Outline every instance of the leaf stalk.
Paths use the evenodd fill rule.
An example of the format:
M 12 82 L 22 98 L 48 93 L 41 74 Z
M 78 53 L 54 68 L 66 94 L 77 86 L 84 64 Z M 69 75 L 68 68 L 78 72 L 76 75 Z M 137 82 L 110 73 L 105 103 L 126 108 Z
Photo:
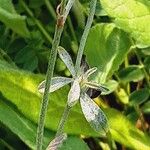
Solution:
M 93 20 L 96 8 L 96 6 L 97 0 L 91 0 L 90 6 L 90 10 L 89 17 L 88 17 L 86 25 L 82 36 L 81 39 L 78 52 L 75 66 L 77 73 L 79 72 L 80 68 L 81 61 L 83 53 L 87 39 L 89 33 Z

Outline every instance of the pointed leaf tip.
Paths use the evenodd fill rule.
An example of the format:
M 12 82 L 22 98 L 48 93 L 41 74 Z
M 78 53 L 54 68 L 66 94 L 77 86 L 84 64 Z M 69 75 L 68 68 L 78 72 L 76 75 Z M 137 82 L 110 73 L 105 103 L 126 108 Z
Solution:
M 84 93 L 84 94 L 81 95 L 80 100 L 82 110 L 84 115 L 86 119 L 94 130 L 97 132 L 102 133 L 100 134 L 105 134 L 108 130 L 108 122 L 106 117 L 104 113 L 99 107 L 88 95 Z
M 65 64 L 72 75 L 74 78 L 76 75 L 76 73 L 72 59 L 68 52 L 62 47 L 59 46 L 58 48 L 58 52 L 59 56 Z
M 51 83 L 50 89 L 49 92 L 53 92 L 68 84 L 72 82 L 74 80 L 72 78 L 60 77 L 53 77 Z M 38 90 L 40 93 L 44 93 L 46 80 L 45 80 L 41 82 L 38 87 Z
M 67 134 L 65 133 L 62 134 L 54 138 L 49 144 L 46 150 L 58 150 L 58 149 L 63 143 L 67 138 Z

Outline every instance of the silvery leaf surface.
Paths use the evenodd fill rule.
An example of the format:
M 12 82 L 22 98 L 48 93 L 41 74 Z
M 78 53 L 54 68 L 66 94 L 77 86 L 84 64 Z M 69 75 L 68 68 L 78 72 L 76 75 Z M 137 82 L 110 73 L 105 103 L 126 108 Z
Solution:
M 98 84 L 94 82 L 86 82 L 85 85 L 90 88 L 98 90 L 102 92 L 108 92 L 110 90 L 104 86 L 105 85 Z
M 51 83 L 50 90 L 49 91 L 50 93 L 55 91 L 68 84 L 72 82 L 74 80 L 72 78 L 60 77 L 53 77 Z M 43 81 L 39 84 L 38 89 L 40 93 L 44 93 L 45 85 L 46 80 Z
M 72 107 L 73 106 L 78 102 L 80 95 L 80 86 L 78 81 L 76 80 L 75 79 L 68 94 L 68 106 Z
M 65 64 L 72 75 L 74 78 L 76 75 L 76 73 L 74 65 L 71 57 L 67 51 L 62 47 L 58 47 L 58 52 L 59 56 Z
M 67 134 L 64 133 L 54 138 L 49 144 L 46 150 L 58 150 L 58 149 L 67 138 Z
M 82 111 L 86 119 L 94 130 L 99 133 L 101 134 L 105 134 L 108 130 L 108 122 L 106 117 L 104 113 L 99 107 L 86 93 L 82 93 L 80 97 L 80 102 L 82 110 Z

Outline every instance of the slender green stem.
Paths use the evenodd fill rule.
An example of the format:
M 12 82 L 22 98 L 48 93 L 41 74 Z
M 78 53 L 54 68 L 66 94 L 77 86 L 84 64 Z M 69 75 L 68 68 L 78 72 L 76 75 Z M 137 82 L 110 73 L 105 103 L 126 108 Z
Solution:
M 142 130 L 146 133 L 145 125 L 143 124 L 145 124 L 145 120 L 144 120 L 142 111 L 139 106 L 134 106 L 135 110 L 137 113 L 141 122 L 141 126 Z
M 40 21 L 34 18 L 35 19 L 33 19 L 39 29 L 48 41 L 49 42 L 52 44 L 52 39 L 48 33 L 44 28 L 42 24 L 41 25 Z
M 55 136 L 55 137 L 60 136 L 63 132 L 64 126 L 67 120 L 71 107 L 70 108 L 67 104 L 65 108 L 62 116 L 60 122 L 58 126 L 57 132 Z
M 106 134 L 109 146 L 111 150 L 115 150 L 114 145 L 114 141 L 112 139 L 111 132 L 109 130 Z
M 53 76 L 54 68 L 56 60 L 57 53 L 57 49 L 59 45 L 65 21 L 67 16 L 65 16 L 65 12 L 63 15 L 60 11 L 60 15 L 59 13 L 57 19 L 57 24 L 55 29 L 55 33 L 52 45 L 52 47 L 49 60 L 47 73 L 46 76 L 46 80 L 44 93 L 42 101 L 40 113 L 38 126 L 37 133 L 37 140 L 36 138 L 37 146 L 37 150 L 42 150 L 43 137 L 44 127 L 45 118 L 47 110 L 48 103 L 49 99 L 48 98 L 49 94 L 49 89 L 51 84 L 51 80 Z M 72 5 L 68 7 L 66 7 L 70 4 L 69 1 L 67 5 L 64 9 L 69 13 L 70 10 L 73 4 L 74 3 L 71 3 Z M 73 2 L 75 1 L 73 0 L 68 0 Z M 62 23 L 63 21 L 63 25 Z
M 90 12 L 89 16 L 87 20 L 87 24 L 86 25 L 82 36 L 81 39 L 78 52 L 76 62 L 75 68 L 76 68 L 77 73 L 79 72 L 80 68 L 81 61 L 82 57 L 86 42 L 90 29 L 92 24 L 95 12 L 97 0 L 91 0 L 90 7 Z
M 127 68 L 129 66 L 128 55 L 127 55 L 125 59 L 125 68 Z M 130 85 L 131 84 L 127 83 L 126 87 L 128 95 L 130 95 Z
M 7 149 L 11 150 L 15 150 L 12 146 L 2 139 L 0 139 L 0 145 L 4 145 Z
M 150 77 L 146 70 L 142 61 L 141 58 L 136 50 L 135 49 L 135 53 L 139 62 L 142 67 L 143 65 L 142 69 L 145 76 L 145 79 L 149 88 L 150 88 Z
M 20 0 L 21 3 L 23 7 L 31 18 L 32 18 L 35 23 L 41 32 L 50 43 L 52 44 L 52 39 L 48 33 L 44 28 L 40 21 L 35 18 L 33 13 L 32 12 L 28 7 L 24 1 L 22 0 Z
M 12 64 L 16 69 L 17 67 L 13 61 L 9 56 L 4 50 L 0 48 L 0 54 L 2 57 L 3 58 L 9 63 Z
M 56 19 L 56 14 L 54 9 L 51 4 L 49 0 L 44 0 L 45 2 L 45 4 L 48 10 L 54 19 Z
M 56 59 L 57 52 L 57 48 L 60 42 L 60 38 L 63 30 L 63 28 L 59 28 L 59 30 L 56 26 L 56 29 L 53 42 L 50 56 L 49 60 L 47 73 L 46 76 L 46 80 L 45 89 L 42 101 L 40 113 L 38 126 L 37 133 L 37 150 L 42 150 L 42 144 L 44 128 L 45 117 L 46 115 L 49 98 L 48 100 L 49 93 L 48 95 L 49 92 L 49 90 L 51 83 L 51 79 L 53 76 L 54 67 Z
M 69 15 L 67 20 L 68 24 L 68 25 L 70 29 L 72 36 L 75 42 L 78 43 L 78 42 L 74 29 L 73 24 L 72 24 L 70 16 Z

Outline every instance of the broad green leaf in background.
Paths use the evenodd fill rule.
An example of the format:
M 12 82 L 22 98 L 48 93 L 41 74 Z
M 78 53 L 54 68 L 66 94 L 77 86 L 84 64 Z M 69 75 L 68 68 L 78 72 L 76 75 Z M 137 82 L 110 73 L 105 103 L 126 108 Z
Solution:
M 97 73 L 96 80 L 101 83 L 105 83 L 107 78 L 107 77 L 112 75 L 114 71 L 118 69 L 120 65 L 123 61 L 130 48 L 131 44 L 130 39 L 129 39 L 127 34 L 121 30 L 117 29 L 113 24 L 98 24 L 92 28 L 89 34 L 86 45 L 85 49 L 85 53 L 87 56 L 88 63 L 89 63 L 91 67 L 96 66 L 98 69 Z
M 3 101 L 5 100 L 1 94 L 0 96 L 0 122 L 1 122 L 7 127 L 14 133 L 26 144 L 32 149 L 35 149 L 36 145 L 35 146 L 36 136 L 36 132 L 37 126 L 35 124 L 28 120 L 24 117 L 18 113 L 16 112 Z M 50 131 L 46 131 L 46 133 L 44 137 L 44 146 L 45 148 L 48 143 L 54 136 L 55 135 L 54 132 Z
M 142 111 L 146 114 L 150 114 L 150 100 L 148 100 L 148 102 L 143 105 L 141 109 L 142 109 Z
M 4 95 L 0 95 L 0 121 L 14 133 L 26 144 L 32 149 L 35 149 L 36 147 L 36 135 L 37 125 L 36 125 L 32 122 L 26 118 L 17 111 L 15 111 L 13 106 L 12 105 L 8 106 L 8 100 L 7 100 L 2 96 Z M 68 136 L 67 140 L 63 143 L 62 147 L 59 148 L 59 150 L 65 150 L 67 149 L 72 150 L 76 150 L 77 147 L 78 149 L 79 150 L 86 150 L 90 149 L 88 147 L 81 139 L 76 136 Z M 46 129 L 44 133 L 44 148 L 46 148 L 49 142 L 54 138 L 55 134 L 55 133 L 51 131 Z M 11 106 L 13 107 L 10 107 Z
M 80 139 L 75 136 L 71 136 L 65 141 L 64 142 L 62 146 L 61 146 L 59 150 L 90 150 L 86 144 Z
M 107 95 L 113 92 L 117 89 L 118 85 L 118 82 L 114 80 L 108 80 L 105 84 L 105 86 L 110 90 L 106 92 L 102 92 L 101 95 Z
M 150 73 L 150 56 L 149 56 L 145 58 L 144 63 L 145 67 L 147 67 L 147 68 Z
M 148 0 L 107 0 L 100 0 L 102 6 L 109 16 L 113 18 L 115 20 L 113 20 L 117 27 L 118 27 L 131 34 L 131 35 L 136 41 L 137 46 L 142 47 L 146 47 L 150 46 L 150 25 L 149 27 L 150 21 L 150 1 Z
M 11 66 L 4 62 L 0 61 L 0 79 L 1 83 L 0 86 L 0 90 L 3 96 L 9 102 L 14 103 L 16 112 L 14 114 L 11 110 L 9 115 L 10 108 L 2 106 L 5 108 L 0 109 L 2 111 L 8 110 L 8 112 L 4 112 L 0 115 L 3 119 L 3 123 L 5 120 L 7 122 L 4 124 L 10 128 L 15 128 L 19 123 L 12 122 L 16 124 L 11 125 L 10 119 L 6 120 L 6 117 L 2 116 L 6 113 L 11 117 L 11 114 L 16 116 L 16 114 L 20 113 L 24 115 L 28 119 L 36 123 L 38 122 L 38 115 L 40 106 L 41 96 L 38 92 L 37 88 L 39 83 L 43 80 L 43 76 L 34 74 L 29 72 L 15 69 L 14 70 Z M 128 119 L 119 112 L 114 110 L 107 109 L 102 110 L 105 112 L 109 123 L 110 129 L 113 139 L 128 147 L 139 150 L 149 150 L 150 145 L 149 144 L 149 138 L 145 134 L 134 127 Z M 51 95 L 51 99 L 49 105 L 46 121 L 46 128 L 56 131 L 57 127 L 59 121 L 66 103 L 67 99 L 67 94 L 69 89 L 67 85 L 65 88 L 61 89 L 57 92 L 55 92 Z M 65 127 L 65 132 L 73 134 L 79 134 L 91 136 L 98 136 L 89 125 L 85 119 L 80 109 L 79 104 L 72 109 Z M 83 143 L 78 137 L 77 140 L 72 142 L 71 139 L 67 139 L 71 141 L 64 143 L 64 147 L 71 142 L 72 148 L 71 150 L 73 150 L 76 144 L 80 149 L 80 145 L 77 145 L 77 143 Z M 32 142 L 32 138 L 30 136 L 28 143 Z M 19 136 L 20 133 L 15 133 Z M 76 138 L 73 135 L 72 139 Z M 19 137 L 23 140 L 24 141 L 23 137 Z M 2 104 L 0 102 L 0 108 Z M 84 144 L 83 147 L 87 147 Z M 7 125 L 8 122 L 10 126 Z M 139 149 L 139 145 L 140 147 L 142 149 Z M 17 132 L 19 132 L 16 128 Z M 66 147 L 63 149 L 67 149 Z M 11 105 L 10 106 L 12 109 Z M 2 122 L 1 118 L 0 119 Z
M 148 99 L 150 95 L 149 89 L 145 88 L 143 89 L 142 89 L 132 92 L 129 97 L 129 102 L 130 100 L 129 104 L 133 106 L 137 106 L 141 104 L 147 100 L 148 100 Z
M 97 0 L 96 9 L 95 15 L 99 17 L 100 16 L 107 16 L 107 14 L 102 7 L 99 0 L 98 2 Z
M 66 68 L 66 66 L 63 61 L 59 58 L 56 60 L 55 70 L 58 72 L 64 71 Z
M 11 108 L 4 103 L 1 98 L 0 105 L 0 122 L 1 122 L 6 126 L 22 140 L 26 144 L 32 149 L 35 149 L 36 147 L 36 131 L 37 127 L 35 124 L 28 120 L 24 117 L 16 112 Z M 67 140 L 65 142 L 59 150 L 65 150 L 67 149 L 72 150 L 76 150 L 76 148 L 77 146 L 79 150 L 86 150 L 90 149 L 88 147 L 82 140 L 75 136 L 68 136 Z M 44 148 L 46 148 L 48 144 L 54 137 L 55 133 L 49 130 L 46 130 L 44 134 Z
M 39 38 L 35 39 L 34 38 L 29 40 L 27 45 L 22 48 L 18 48 L 18 50 L 17 48 L 18 52 L 15 56 L 14 60 L 17 65 L 22 66 L 22 69 L 26 70 L 33 71 L 37 68 L 39 62 L 39 58 L 41 58 L 38 56 L 42 55 L 41 52 L 41 50 L 42 52 L 44 48 L 42 47 L 43 41 L 43 40 Z
M 146 55 L 149 56 L 150 56 L 150 47 L 146 48 L 141 49 L 141 52 Z
M 1 83 L 0 86 L 0 90 L 4 96 L 5 97 L 15 105 L 21 113 L 22 113 L 29 119 L 36 123 L 38 122 L 39 113 L 40 107 L 40 103 L 43 95 L 38 92 L 38 86 L 41 81 L 43 81 L 44 77 L 40 75 L 36 75 L 25 71 L 9 68 L 12 66 L 7 65 L 7 64 L 0 61 L 0 79 Z M 65 106 L 67 101 L 67 97 L 69 89 L 69 86 L 65 86 L 65 87 L 52 94 L 51 95 L 51 101 L 50 99 L 45 126 L 48 128 L 56 131 Z M 78 104 L 71 112 L 69 116 L 69 119 L 65 127 L 65 131 L 68 133 L 77 134 L 94 135 L 98 135 L 91 128 L 85 119 L 80 110 L 80 108 Z
M 132 149 L 139 150 L 150 150 L 150 145 L 149 140 L 150 142 L 150 137 L 147 136 L 149 135 L 146 135 L 141 131 L 137 129 L 134 125 L 129 122 L 129 120 L 118 111 L 114 109 L 108 109 L 104 111 L 106 114 L 107 118 L 109 118 L 110 131 L 112 135 L 112 138 L 116 141 L 123 144 L 124 145 Z
M 4 23 L 7 27 L 11 28 L 12 30 L 20 35 L 25 37 L 29 37 L 29 32 L 26 26 L 25 17 L 26 16 L 21 16 L 18 14 L 16 12 L 14 8 L 11 0 L 0 0 L 0 21 Z
M 143 77 L 145 77 L 143 72 L 141 66 L 132 65 L 128 67 L 121 70 L 118 74 L 119 78 L 120 78 L 120 82 L 129 82 L 134 81 L 132 82 L 137 82 L 143 79 L 145 78 Z
M 116 94 L 117 99 L 122 103 L 124 104 L 128 104 L 129 102 L 129 97 L 126 91 L 122 88 L 118 88 L 118 89 L 115 94 Z

